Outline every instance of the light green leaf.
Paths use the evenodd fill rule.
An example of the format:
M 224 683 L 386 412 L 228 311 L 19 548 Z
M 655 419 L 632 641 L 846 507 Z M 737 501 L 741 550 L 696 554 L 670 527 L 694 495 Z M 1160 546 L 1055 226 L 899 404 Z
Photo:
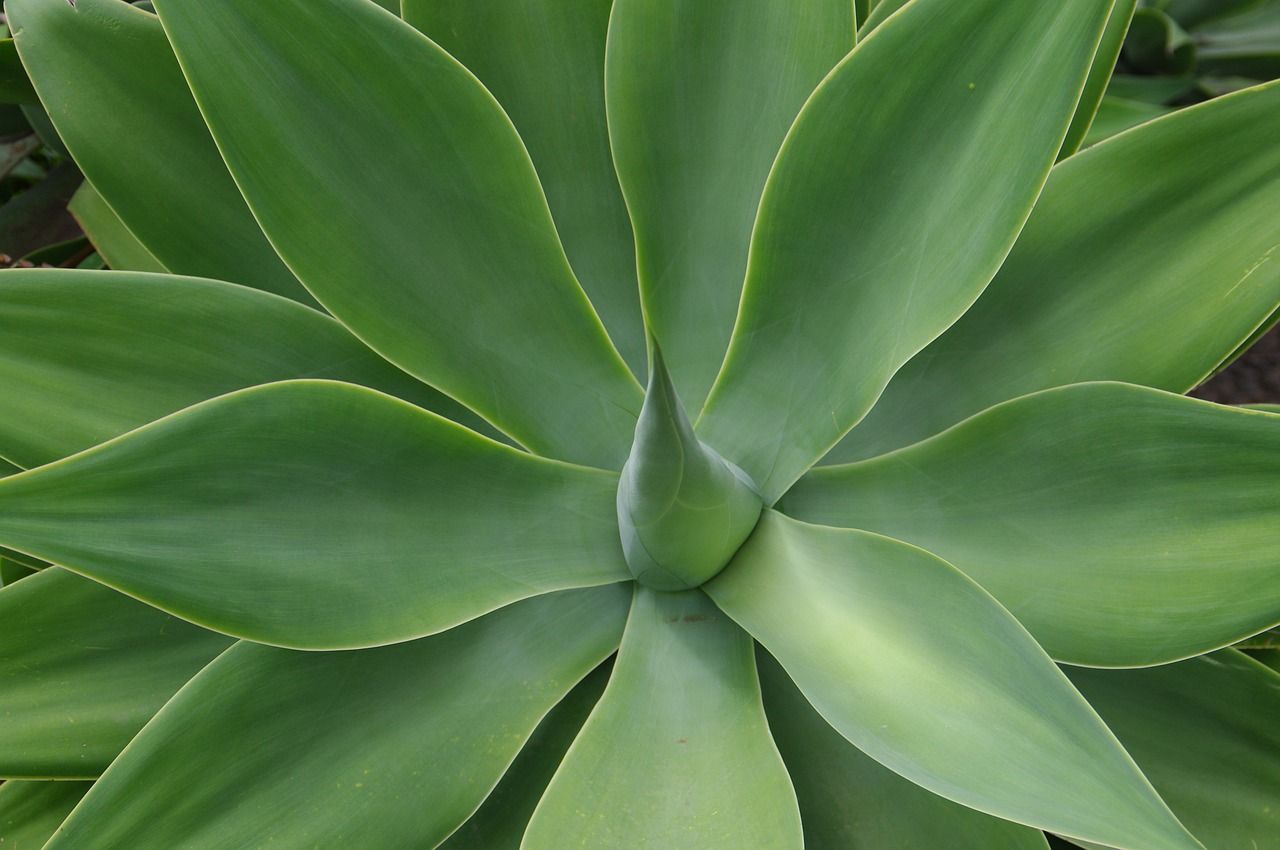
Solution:
M 1044 391 L 997 406 L 930 440 L 868 461 L 813 471 L 783 501 L 783 511 L 809 521 L 878 532 L 922 546 L 956 565 L 999 599 L 1057 660 L 1097 666 L 1137 666 L 1172 661 L 1226 645 L 1280 623 L 1280 581 L 1274 557 L 1280 544 L 1280 506 L 1275 493 L 1280 469 L 1280 416 L 1210 404 L 1150 389 L 1118 384 L 1084 384 Z
M 899 371 L 872 412 L 827 459 L 832 462 L 870 457 L 928 437 L 996 403 L 1044 388 L 1092 380 L 1118 380 L 1182 392 L 1198 384 L 1280 304 L 1280 220 L 1272 214 L 1280 202 L 1280 146 L 1271 143 L 1280 133 L 1280 84 L 1269 84 L 1177 112 L 1067 159 L 1057 166 L 1013 253 L 976 305 L 945 334 Z
M 1159 105 L 1107 96 L 1102 101 L 1098 109 L 1095 121 L 1090 128 L 1083 145 L 1089 147 L 1131 128 L 1176 111 L 1173 107 Z
M 875 760 L 941 796 L 1003 818 L 1129 850 L 1196 850 L 1201 847 L 1178 823 L 1107 728 L 1025 630 L 994 599 L 949 564 L 913 546 L 865 532 L 806 525 L 771 511 L 732 563 L 703 589 L 778 660 L 819 713 L 838 731 Z
M 96 249 L 114 269 L 162 273 L 168 270 L 137 239 L 95 189 L 86 181 L 72 198 L 68 208 L 77 220 Z
M 92 785 L 85 782 L 23 781 L 9 781 L 0 786 L 0 846 L 14 850 L 39 850 Z
M 635 443 L 621 475 L 617 501 L 623 551 L 632 574 L 649 587 L 668 592 L 694 588 L 718 573 L 753 530 L 763 505 L 742 474 L 698 440 L 680 402 L 660 351 L 654 342 L 646 399 L 637 424 Z
M 79 0 L 74 4 L 41 0 L 7 0 L 6 6 L 23 60 L 60 134 L 94 187 L 157 259 L 175 272 L 233 281 L 315 304 L 267 243 L 231 179 L 205 127 L 156 17 L 119 0 Z
M 736 0 L 732 2 L 671 2 L 667 0 L 615 0 L 609 36 L 606 81 L 609 128 L 617 170 L 634 225 L 639 277 L 647 325 L 667 355 L 680 396 L 696 417 L 725 355 L 746 270 L 752 228 L 764 184 L 783 138 L 811 91 L 854 45 L 854 9 L 850 0 Z
M 1208 847 L 1223 850 L 1277 850 L 1280 845 L 1280 728 L 1275 721 L 1280 715 L 1280 674 L 1231 649 L 1175 664 L 1139 670 L 1111 670 L 1067 669 L 1067 674 L 1121 740 L 1173 810 Z
M 748 847 L 775 850 L 800 850 L 803 845 L 800 820 L 791 783 L 769 733 L 761 702 L 751 639 L 715 608 L 699 590 L 664 594 L 638 585 L 613 677 L 536 809 L 522 847 L 526 850 L 631 850 L 635 848 L 697 848 L 701 850 L 741 850 Z
M 860 752 L 818 714 L 776 661 L 763 652 L 757 652 L 764 699 L 773 734 L 795 785 L 805 832 L 806 846 L 815 850 L 842 848 L 853 850 L 1047 850 L 1042 832 L 980 813 L 944 799 L 904 779 Z
M 363 0 L 224 0 L 167 0 L 155 4 L 211 129 L 250 205 L 278 249 L 318 299 L 376 351 L 477 411 L 536 453 L 617 469 L 625 459 L 641 400 L 640 388 L 617 353 L 570 269 L 531 161 L 506 113 L 469 72 L 415 29 Z
M 205 280 L 136 273 L 62 270 L 8 270 L 0 275 L 0 395 L 6 399 L 6 415 L 0 417 L 0 454 L 23 468 L 51 462 L 214 396 L 263 383 L 294 378 L 330 378 L 368 385 L 434 410 L 476 428 L 484 428 L 478 417 L 377 357 L 334 320 L 282 298 L 243 287 Z
M 160 707 L 196 673 L 232 643 L 229 638 L 192 626 L 94 582 L 56 568 L 47 569 L 0 591 L 0 732 L 0 777 L 59 778 L 90 778 L 98 776 Z
M 75 570 L 198 624 L 250 640 L 298 648 L 351 648 L 406 640 L 443 630 L 523 598 L 560 589 L 601 585 L 630 578 L 621 553 L 615 510 L 616 474 L 534 458 L 408 404 L 354 385 L 322 381 L 292 381 L 244 390 L 195 406 L 68 459 L 0 481 L 0 543 Z
M 613 0 L 405 0 L 404 17 L 474 72 L 509 113 L 531 154 L 570 261 L 582 285 L 634 373 L 642 376 L 646 361 L 645 338 L 640 309 L 632 229 L 613 166 L 606 123 L 604 85 L 605 46 Z
M 773 168 L 756 223 L 745 290 L 730 350 L 699 424 L 699 435 L 754 479 L 767 501 L 774 500 L 866 414 L 896 370 L 965 311 L 993 276 L 1024 224 L 1062 142 L 1112 4 L 1110 0 L 1076 0 L 1070 3 L 1010 3 L 1005 0 L 916 0 L 867 38 L 816 91 L 795 124 Z M 900 73 L 907 56 L 913 57 L 911 74 Z
M 480 809 L 441 846 L 439 850 L 519 850 L 527 826 L 540 799 L 567 751 L 599 699 L 610 677 L 613 667 L 608 660 L 589 675 L 547 715 Z
M 1127 32 L 1137 6 L 1137 0 L 1117 0 L 1109 18 L 1096 54 L 1078 106 L 1059 155 L 1059 159 L 1069 156 L 1077 151 L 1085 141 L 1099 113 L 1099 108 L 1116 65 Z
M 303 653 L 243 643 L 228 651 L 183 689 L 154 719 L 94 787 L 46 850 L 112 850 L 123 847 L 217 850 L 254 847 L 430 848 L 442 841 L 481 804 L 544 716 L 576 683 L 616 648 L 625 618 L 627 592 L 619 586 L 533 598 L 438 636 L 383 648 L 351 652 Z

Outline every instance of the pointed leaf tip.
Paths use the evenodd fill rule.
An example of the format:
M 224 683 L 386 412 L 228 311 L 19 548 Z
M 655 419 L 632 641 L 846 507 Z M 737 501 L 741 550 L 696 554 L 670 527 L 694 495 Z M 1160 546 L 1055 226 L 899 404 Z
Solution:
M 682 405 L 657 343 L 650 341 L 650 377 L 644 404 L 638 420 L 631 454 L 622 472 L 617 499 L 620 531 L 627 563 L 636 579 L 655 589 L 672 591 L 693 588 L 714 576 L 753 530 L 763 504 L 742 473 L 698 439 Z

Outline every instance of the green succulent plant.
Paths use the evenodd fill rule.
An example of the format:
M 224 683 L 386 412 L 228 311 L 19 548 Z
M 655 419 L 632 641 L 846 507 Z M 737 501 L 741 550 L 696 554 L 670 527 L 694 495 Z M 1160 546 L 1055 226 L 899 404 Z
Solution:
M 8 547 L 0 607 L 0 837 L 16 848 L 675 848 L 1044 850 L 1048 833 L 1125 850 L 1280 848 L 1280 674 L 1229 645 L 1280 624 L 1280 415 L 1183 398 L 1277 318 L 1280 272 L 1280 85 L 1260 85 L 1154 121 L 1079 153 L 1135 4 L 930 0 L 879 4 L 858 33 L 850 0 L 403 0 L 402 18 L 367 0 L 153 0 L 157 14 L 118 0 L 7 0 L 18 52 L 54 125 L 88 180 L 80 216 L 115 271 L 15 270 L 0 273 L 0 457 L 0 545 Z

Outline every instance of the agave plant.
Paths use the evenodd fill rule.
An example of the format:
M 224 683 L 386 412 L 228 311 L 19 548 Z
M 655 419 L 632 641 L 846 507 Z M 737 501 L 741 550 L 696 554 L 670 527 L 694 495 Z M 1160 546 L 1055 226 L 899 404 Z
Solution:
M 1280 848 L 1280 675 L 1230 645 L 1280 623 L 1280 415 L 1183 398 L 1276 318 L 1280 278 L 1280 85 L 1257 86 L 1157 120 L 1078 153 L 1135 4 L 930 0 L 879 4 L 858 33 L 850 0 L 405 0 L 401 17 L 367 0 L 154 0 L 157 15 L 119 0 L 7 0 L 18 48 L 44 106 L 90 184 L 86 222 L 115 271 L 17 270 L 0 273 L 0 452 L 15 469 L 0 482 L 0 542 L 15 558 L 0 608 L 0 831 L 15 847 L 92 848 L 875 848 L 1046 848 L 1046 833 L 1128 850 Z

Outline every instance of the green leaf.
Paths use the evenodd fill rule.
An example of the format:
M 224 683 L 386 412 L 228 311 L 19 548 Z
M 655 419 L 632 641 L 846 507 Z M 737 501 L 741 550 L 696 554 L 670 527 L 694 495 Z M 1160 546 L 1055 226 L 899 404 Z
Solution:
M 1087 79 L 1082 95 L 1058 158 L 1062 159 L 1076 152 L 1086 140 L 1099 112 L 1099 108 L 1116 65 L 1124 40 L 1137 6 L 1137 0 L 1117 0 L 1109 18 Z
M 861 40 L 867 38 L 875 28 L 908 3 L 908 0 L 879 0 L 861 25 L 858 34 Z
M 1210 404 L 1150 389 L 1118 384 L 1085 384 L 1044 391 L 997 406 L 930 440 L 868 461 L 813 471 L 783 500 L 783 511 L 807 521 L 874 531 L 919 545 L 956 565 L 999 599 L 1057 660 L 1096 666 L 1137 666 L 1173 661 L 1223 646 L 1280 623 L 1280 582 L 1274 557 L 1280 542 L 1280 505 L 1275 496 L 1280 469 L 1280 416 Z
M 1067 674 L 1122 741 L 1173 810 L 1210 848 L 1280 849 L 1280 734 L 1275 719 L 1280 716 L 1280 674 L 1231 649 L 1176 664 L 1140 670 L 1115 671 L 1068 669 Z
M 665 594 L 638 585 L 615 670 L 601 699 L 569 751 L 536 810 L 522 846 L 524 850 L 667 848 L 800 850 L 804 844 L 792 785 L 767 729 L 750 638 L 719 612 L 699 590 Z
M 52 169 L 45 178 L 27 190 L 0 206 L 0 252 L 12 258 L 20 258 L 46 247 L 73 239 L 80 235 L 79 227 L 66 210 L 67 204 L 82 182 L 82 175 L 73 163 L 64 162 Z
M 1161 9 L 1184 26 L 1192 27 L 1220 17 L 1231 15 L 1259 4 L 1263 0 L 1148 0 L 1147 4 Z
M 1225 16 L 1197 28 L 1194 34 L 1198 44 L 1199 70 L 1218 74 L 1270 79 L 1280 75 L 1280 2 L 1261 2 L 1235 15 Z
M 1280 404 L 1256 404 L 1252 405 L 1247 405 L 1248 408 L 1273 413 L 1280 413 Z
M 168 270 L 137 239 L 96 190 L 86 181 L 69 201 L 68 209 L 77 220 L 96 249 L 114 269 L 162 273 Z
M 156 7 L 228 164 L 268 236 L 317 298 L 369 345 L 399 365 L 467 405 L 535 452 L 617 470 L 625 459 L 641 400 L 640 387 L 615 350 L 569 267 L 531 161 L 510 120 L 483 86 L 453 58 L 408 25 L 363 0 L 224 0 L 165 0 Z
M 34 104 L 40 102 L 20 59 L 14 40 L 10 38 L 2 38 L 0 42 L 0 103 L 13 104 Z
M 761 502 L 741 473 L 698 440 L 680 402 L 660 351 L 654 342 L 646 399 L 637 424 L 635 443 L 621 476 L 617 501 L 623 551 L 632 574 L 649 587 L 667 592 L 695 588 L 716 574 L 726 564 L 753 529 L 762 509 Z
M 507 110 L 531 154 L 570 261 L 582 285 L 634 373 L 642 375 L 646 364 L 645 336 L 640 310 L 632 229 L 613 166 L 605 114 L 604 73 L 606 39 L 613 0 L 405 0 L 404 17 L 474 72 Z
M 1196 65 L 1197 48 L 1190 36 L 1182 29 L 1176 21 L 1158 9 L 1146 7 L 1138 9 L 1132 20 L 1124 45 L 1124 56 L 1129 66 L 1144 73 L 1154 74 L 1177 75 L 1189 73 Z
M 6 0 L 21 54 L 43 102 L 51 108 L 54 124 L 97 191 L 158 260 L 174 272 L 233 281 L 315 304 L 268 245 L 225 168 L 195 105 L 157 18 L 120 0 L 79 0 L 74 4 L 41 0 Z
M 0 587 L 5 587 L 13 584 L 38 572 L 20 561 L 10 557 L 11 553 L 7 550 L 0 550 Z
M 89 580 L 54 567 L 0 590 L 0 733 L 0 777 L 55 778 L 92 778 L 99 775 L 166 701 L 193 676 L 233 642 L 228 638 L 190 625 Z
M 1280 132 L 1280 84 L 1270 84 L 1176 112 L 1067 159 L 1057 166 L 1013 253 L 976 305 L 946 333 L 901 370 L 870 414 L 827 459 L 833 462 L 870 457 L 928 437 L 998 402 L 1053 386 L 1095 380 L 1118 380 L 1185 393 L 1210 373 L 1280 304 L 1280 223 L 1272 213 L 1280 202 L 1280 147 L 1271 143 Z
M 92 785 L 84 782 L 24 781 L 9 781 L 0 786 L 0 845 L 17 850 L 35 850 L 44 844 Z
M 746 267 L 753 223 L 770 167 L 789 127 L 812 90 L 854 45 L 854 9 L 850 0 L 735 0 L 731 2 L 671 2 L 667 0 L 614 0 L 605 77 L 610 135 L 618 173 L 634 226 L 639 278 L 647 325 L 668 357 L 679 394 L 696 417 L 722 361 L 732 331 Z
M 441 846 L 439 850 L 519 850 L 527 826 L 540 799 L 567 751 L 599 699 L 611 675 L 613 663 L 606 661 L 586 678 L 547 715 L 479 810 Z
M 909 850 L 935 848 L 953 850 L 1047 850 L 1042 832 L 979 813 L 933 794 L 895 774 L 855 748 L 818 714 L 776 661 L 763 652 L 757 652 L 762 688 L 773 734 L 796 788 L 808 848 L 865 848 L 869 850 Z
M 1078 0 L 1068 3 L 1010 3 L 1005 0 L 916 0 L 864 41 L 815 92 L 794 125 L 771 173 L 755 228 L 747 280 L 731 347 L 701 419 L 698 432 L 709 444 L 747 471 L 768 501 L 774 500 L 866 414 L 896 370 L 965 311 L 994 275 L 1025 221 L 1060 147 L 1110 10 L 1112 0 Z M 911 74 L 900 73 L 904 56 L 914 57 Z
M 320 381 L 293 381 L 245 390 L 202 403 L 61 462 L 0 480 L 0 543 L 75 570 L 203 626 L 264 643 L 308 649 L 352 648 L 408 640 L 452 627 L 522 598 L 561 589 L 601 585 L 630 578 L 621 553 L 616 517 L 616 474 L 534 458 L 408 404 L 354 385 Z
M 127 847 L 221 850 L 233 847 L 337 847 L 402 848 L 435 847 L 477 810 L 546 713 L 584 676 L 616 648 L 626 613 L 626 589 L 614 587 L 547 596 L 522 602 L 441 635 L 384 648 L 351 652 L 301 653 L 241 642 L 213 663 L 164 708 L 97 783 L 46 850 L 104 850 Z
M 1131 850 L 1196 850 L 1201 847 L 1178 823 L 1107 728 L 1025 630 L 994 599 L 949 564 L 913 546 L 865 532 L 806 525 L 771 511 L 729 567 L 703 587 L 717 604 L 747 630 L 778 660 L 815 708 L 839 732 L 873 759 L 937 794 L 998 817 Z
M 1086 137 L 1083 146 L 1089 147 L 1119 133 L 1175 111 L 1173 107 L 1169 107 L 1107 96 L 1101 101 L 1095 120 Z
M 366 384 L 480 428 L 479 418 L 380 359 L 334 320 L 282 298 L 240 286 L 188 278 L 120 272 L 109 273 L 68 270 L 8 270 L 0 274 L 0 395 L 6 399 L 6 415 L 0 418 L 0 454 L 19 466 L 30 467 L 57 460 L 188 406 L 237 389 L 290 378 L 328 378 Z

